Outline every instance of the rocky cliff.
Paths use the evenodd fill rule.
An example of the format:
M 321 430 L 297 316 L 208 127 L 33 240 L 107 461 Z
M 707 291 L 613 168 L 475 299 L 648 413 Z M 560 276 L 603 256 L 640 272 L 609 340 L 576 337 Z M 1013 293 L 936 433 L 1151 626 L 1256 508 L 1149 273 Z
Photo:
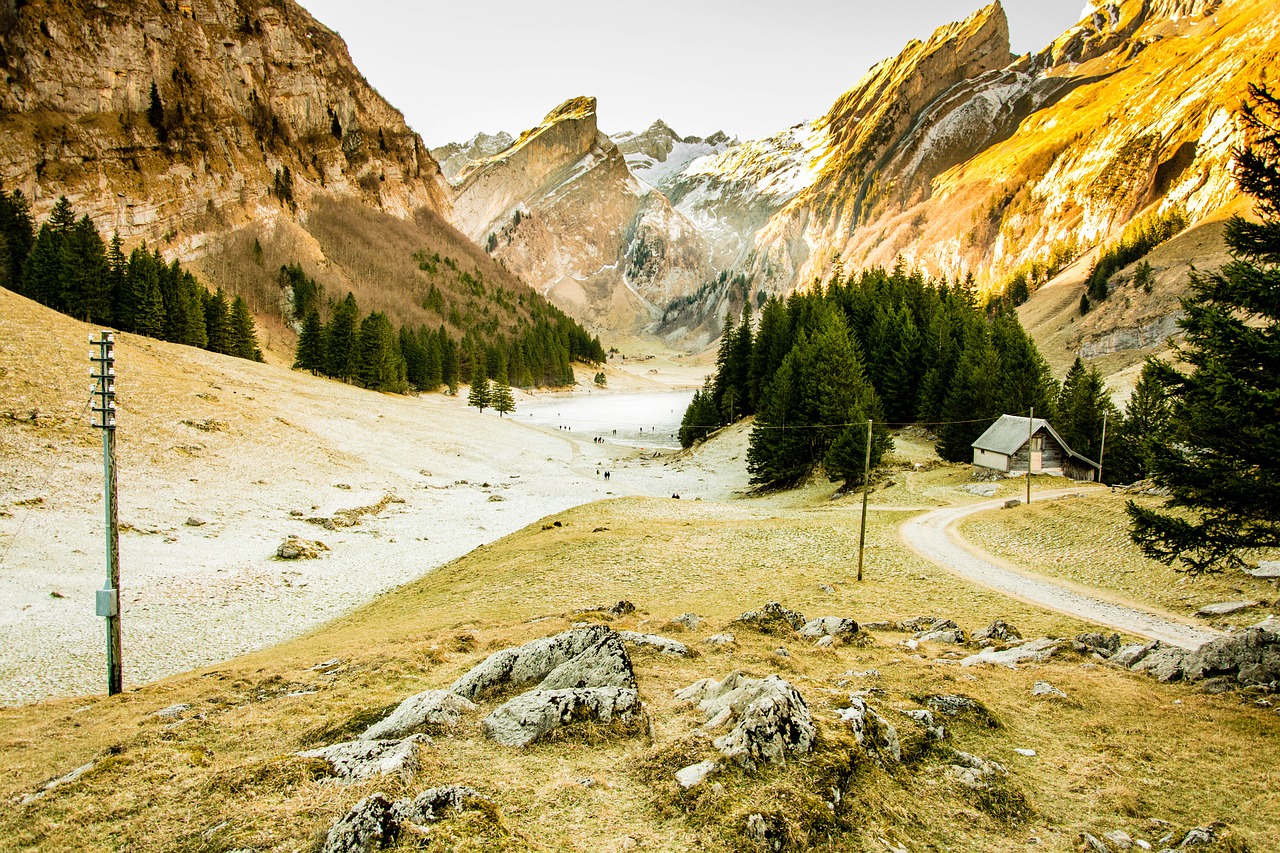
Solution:
M 267 217 L 292 203 L 305 208 L 312 194 L 352 197 L 404 219 L 421 207 L 446 212 L 447 197 L 439 169 L 401 115 L 369 86 L 354 66 L 341 39 L 290 0 L 260 3 L 243 0 L 35 0 L 17 5 L 0 34 L 0 61 L 8 84 L 0 91 L 0 175 L 9 189 L 22 188 L 42 214 L 61 193 L 104 228 L 127 238 L 178 241 L 187 253 L 201 245 L 206 235 Z
M 431 154 L 438 162 L 442 172 L 448 180 L 453 181 L 470 162 L 490 158 L 511 146 L 514 140 L 509 133 L 502 131 L 495 134 L 478 133 L 465 143 L 450 143 L 440 147 L 431 149 Z
M 634 177 L 620 148 L 597 128 L 595 98 L 579 97 L 565 102 L 500 152 L 466 165 L 458 176 L 453 204 L 455 224 L 513 271 L 580 319 L 619 330 L 638 331 L 659 316 L 663 305 L 694 290 L 711 276 L 706 245 L 695 226 L 673 209 L 664 195 Z

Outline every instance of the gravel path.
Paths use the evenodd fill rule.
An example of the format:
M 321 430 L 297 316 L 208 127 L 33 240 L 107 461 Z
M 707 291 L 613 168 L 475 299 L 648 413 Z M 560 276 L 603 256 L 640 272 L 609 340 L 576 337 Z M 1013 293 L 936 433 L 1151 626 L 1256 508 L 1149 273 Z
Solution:
M 1024 569 L 1017 570 L 997 565 L 993 558 L 963 540 L 952 528 L 959 520 L 976 513 L 1000 507 L 1005 499 L 938 509 L 910 519 L 901 526 L 900 533 L 905 543 L 920 555 L 958 575 L 1008 595 L 1128 633 L 1144 636 L 1187 649 L 1193 649 L 1221 635 L 1215 631 L 1198 627 L 1141 609 L 1075 591 Z M 1069 491 L 1038 494 L 1039 499 L 1050 498 Z

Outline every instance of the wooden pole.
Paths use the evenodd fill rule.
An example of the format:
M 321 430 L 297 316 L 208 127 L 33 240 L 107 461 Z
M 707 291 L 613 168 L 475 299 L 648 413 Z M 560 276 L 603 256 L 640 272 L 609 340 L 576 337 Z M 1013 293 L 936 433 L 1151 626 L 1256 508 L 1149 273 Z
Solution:
M 859 548 L 858 557 L 857 581 L 861 582 L 863 578 L 863 558 L 865 546 L 865 541 L 867 510 L 869 486 L 869 474 L 872 438 L 872 430 L 873 422 L 869 418 L 868 423 L 864 469 L 863 497 L 862 504 Z
M 1034 433 L 1034 406 L 1030 407 L 1029 420 L 1028 459 L 1027 479 L 1026 488 L 1026 502 L 1029 507 L 1031 501 L 1032 456 L 1033 451 L 1032 448 Z
M 1102 483 L 1103 467 L 1103 463 L 1105 455 L 1105 446 L 1107 430 L 1107 421 L 1109 412 L 1104 409 L 1104 416 L 1098 464 L 1098 482 Z
M 106 577 L 104 587 L 96 592 L 96 613 L 107 619 L 107 671 L 109 696 L 122 692 L 122 642 L 119 601 L 119 550 L 115 439 L 114 340 L 113 334 L 103 331 L 98 338 L 90 336 L 90 342 L 98 348 L 90 353 L 90 359 L 94 366 L 93 376 L 95 383 L 94 427 L 103 430 L 104 486 L 106 548 Z

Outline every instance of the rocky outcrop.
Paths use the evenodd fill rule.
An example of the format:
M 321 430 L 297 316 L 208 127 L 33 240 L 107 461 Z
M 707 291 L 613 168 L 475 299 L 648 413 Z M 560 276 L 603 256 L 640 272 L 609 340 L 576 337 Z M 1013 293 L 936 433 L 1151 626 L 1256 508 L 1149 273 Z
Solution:
M 402 702 L 390 715 L 369 727 L 359 736 L 358 740 L 377 740 L 402 738 L 415 733 L 431 733 L 455 727 L 463 715 L 476 709 L 476 705 L 464 697 L 448 690 L 428 690 L 410 697 Z
M 581 655 L 589 649 L 599 646 L 614 634 L 607 626 L 598 625 L 570 630 L 554 636 L 542 638 L 520 646 L 495 652 L 451 685 L 450 691 L 473 701 L 494 693 L 519 687 L 548 677 L 555 669 Z
M 643 712 L 637 689 L 608 686 L 571 689 L 537 689 L 515 697 L 497 708 L 482 721 L 482 729 L 488 737 L 505 746 L 524 747 L 568 725 L 588 721 L 629 725 L 638 720 Z
M 853 733 L 856 741 L 865 751 L 882 763 L 899 763 L 903 759 L 898 731 L 887 720 L 867 704 L 864 698 L 852 697 L 850 706 L 837 712 L 840 719 Z M 927 723 L 920 721 L 928 727 L 932 727 L 931 717 Z
M 729 724 L 733 727 L 728 733 L 715 739 L 713 744 L 726 758 L 748 769 L 754 769 L 760 764 L 785 766 L 788 754 L 801 755 L 808 753 L 812 747 L 816 732 L 807 704 L 791 684 L 775 675 L 753 680 L 735 671 L 720 681 L 704 679 L 676 693 L 676 698 L 698 707 L 706 719 L 705 727 L 711 731 Z
M 759 610 L 746 611 L 733 621 L 733 625 L 767 634 L 789 634 L 800 631 L 808 622 L 804 615 L 789 609 L 775 601 L 769 601 Z
M 490 158 L 510 147 L 514 141 L 513 136 L 503 131 L 494 134 L 478 133 L 465 143 L 450 143 L 440 147 L 431 149 L 431 154 L 438 162 L 442 172 L 447 179 L 452 181 L 469 165 L 473 162 Z
M 406 825 L 422 826 L 445 819 L 468 808 L 493 808 L 493 803 L 470 787 L 450 785 L 428 789 L 412 799 L 390 800 L 384 793 L 378 792 L 360 801 L 331 827 L 320 849 L 321 853 L 360 853 L 392 847 L 399 840 Z
M 596 99 L 580 96 L 565 102 L 548 114 L 538 126 L 522 133 L 507 149 L 467 165 L 458 176 L 454 205 L 456 225 L 511 269 L 578 319 L 610 328 L 633 330 L 654 321 L 668 301 L 692 293 L 711 276 L 705 243 L 695 226 L 672 208 L 666 197 L 633 177 L 619 148 L 596 127 Z
M 353 782 L 382 775 L 395 774 L 407 779 L 413 776 L 419 768 L 418 745 L 430 743 L 430 738 L 423 735 L 414 735 L 400 740 L 360 740 L 342 743 L 298 753 L 298 757 L 319 759 L 328 763 L 336 777 L 344 781 Z
M 400 113 L 371 88 L 353 64 L 343 41 L 292 0 L 250 6 L 230 0 L 209 0 L 196 7 L 105 0 L 95 4 L 21 4 L 1 37 L 7 85 L 0 89 L 0 176 L 7 189 L 21 189 L 42 216 L 63 193 L 105 233 L 157 241 L 177 235 L 182 251 L 194 251 L 212 234 L 291 211 L 289 199 L 305 208 L 313 195 L 349 197 L 404 219 L 420 208 L 447 213 L 447 192 L 438 167 Z
M 666 191 L 673 180 L 679 176 L 693 160 L 714 155 L 731 143 L 723 132 L 717 132 L 704 139 L 692 136 L 682 137 L 660 119 L 644 131 L 637 133 L 626 132 L 614 134 L 610 137 L 622 154 L 631 173 L 651 186 Z

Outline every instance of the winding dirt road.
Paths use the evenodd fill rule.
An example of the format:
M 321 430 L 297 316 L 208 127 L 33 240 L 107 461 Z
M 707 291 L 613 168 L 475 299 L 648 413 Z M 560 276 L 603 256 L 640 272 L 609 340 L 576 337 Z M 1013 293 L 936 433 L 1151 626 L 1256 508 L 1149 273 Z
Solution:
M 942 508 L 911 518 L 899 527 L 901 538 L 912 550 L 934 563 L 960 576 L 1007 595 L 1124 632 L 1143 636 L 1187 649 L 1193 649 L 1221 635 L 1215 631 L 1187 623 L 1170 614 L 1162 614 L 1076 589 L 995 558 L 965 541 L 952 529 L 957 522 L 970 515 L 1002 506 L 1004 499 L 975 504 Z M 1064 490 L 1035 495 L 1041 500 L 1072 493 L 1077 490 Z

